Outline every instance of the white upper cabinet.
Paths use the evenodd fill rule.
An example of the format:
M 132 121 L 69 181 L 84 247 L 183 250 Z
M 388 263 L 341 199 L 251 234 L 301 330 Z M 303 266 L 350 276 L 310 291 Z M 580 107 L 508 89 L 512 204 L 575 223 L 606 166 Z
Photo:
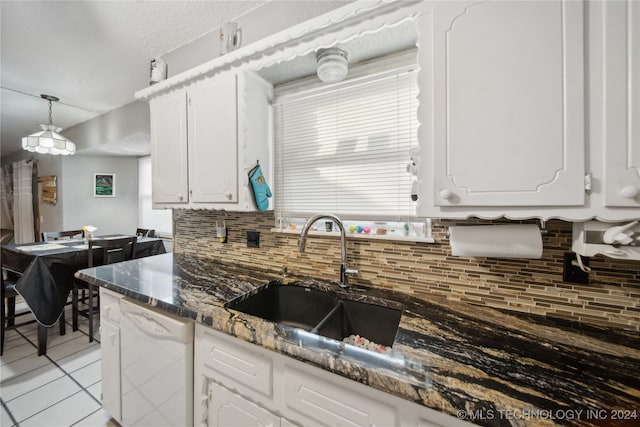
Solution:
M 190 195 L 192 203 L 217 203 L 238 202 L 238 143 L 237 101 L 236 97 L 237 89 L 235 73 L 226 73 L 211 79 L 196 83 L 188 94 L 188 112 L 189 118 L 188 131 L 190 147 L 189 154 L 190 182 Z
M 180 90 L 168 93 L 160 97 L 155 98 L 150 101 L 150 123 L 152 162 L 152 198 L 154 203 L 171 204 L 184 204 L 188 202 L 187 122 L 186 93 Z
M 579 221 L 595 218 L 607 221 L 640 219 L 640 4 L 633 1 L 586 2 L 556 0 L 542 2 L 532 1 L 440 2 L 418 16 L 420 77 L 419 136 L 421 147 L 418 215 L 441 218 L 466 218 L 472 216 L 484 218 L 557 218 Z
M 241 211 L 256 210 L 248 178 L 248 171 L 259 161 L 266 179 L 269 184 L 272 150 L 272 143 L 269 106 L 272 98 L 272 86 L 254 74 L 229 71 L 197 80 L 186 85 L 150 99 L 153 173 L 153 202 L 155 208 L 184 207 Z
M 431 105 L 422 107 L 421 121 L 425 126 L 421 136 L 427 152 L 423 154 L 433 175 L 432 195 L 428 198 L 434 206 L 549 206 L 580 205 L 584 204 L 583 10 L 581 1 L 513 2 L 496 1 L 479 3 L 443 2 L 434 6 L 433 13 L 422 17 L 419 24 L 429 45 L 421 46 L 421 57 L 429 69 L 421 75 L 421 102 Z
M 603 140 L 604 174 L 604 193 L 606 206 L 615 207 L 635 207 L 640 209 L 640 2 L 628 0 L 601 2 L 601 22 L 603 26 L 602 51 L 602 71 L 603 82 L 602 91 L 595 94 L 602 97 L 602 126 L 598 129 Z

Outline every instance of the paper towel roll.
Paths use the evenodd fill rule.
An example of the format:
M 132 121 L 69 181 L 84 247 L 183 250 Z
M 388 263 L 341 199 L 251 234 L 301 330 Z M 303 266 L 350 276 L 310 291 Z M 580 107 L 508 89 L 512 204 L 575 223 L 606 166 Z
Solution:
M 512 258 L 528 258 L 537 259 L 541 258 L 543 249 L 540 229 L 534 224 L 516 224 L 513 225 L 454 226 L 449 228 L 449 235 L 451 248 L 453 256 Z

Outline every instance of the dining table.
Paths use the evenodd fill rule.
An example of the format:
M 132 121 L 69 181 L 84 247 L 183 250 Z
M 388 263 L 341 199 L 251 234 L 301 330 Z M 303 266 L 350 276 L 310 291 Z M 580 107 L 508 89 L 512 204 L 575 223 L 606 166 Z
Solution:
M 3 270 L 9 270 L 19 275 L 16 284 L 16 291 L 21 295 L 37 321 L 39 325 L 38 334 L 38 355 L 46 354 L 46 346 L 47 328 L 55 325 L 63 313 L 73 286 L 75 271 L 88 267 L 88 242 L 84 239 L 72 239 L 47 242 L 42 242 L 23 244 L 7 244 L 1 246 L 1 266 Z M 166 252 L 162 239 L 153 237 L 138 237 L 136 242 L 134 258 L 141 258 L 154 255 L 162 254 Z M 95 236 L 96 239 L 114 239 L 132 236 L 123 234 L 113 234 L 101 236 Z M 98 257 L 94 257 L 94 265 L 100 265 L 103 261 Z

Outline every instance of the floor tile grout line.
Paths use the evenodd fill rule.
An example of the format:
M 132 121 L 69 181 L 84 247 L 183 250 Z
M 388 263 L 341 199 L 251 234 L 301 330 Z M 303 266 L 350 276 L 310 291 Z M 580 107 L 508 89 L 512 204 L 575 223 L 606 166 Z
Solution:
M 83 386 L 72 376 L 70 372 L 69 372 L 63 368 L 54 360 L 47 354 L 38 357 L 45 357 L 55 366 L 59 369 L 75 383 L 84 391 L 95 401 L 100 405 L 103 404 L 97 399 Z M 16 329 L 17 332 L 21 335 L 28 341 L 37 348 L 37 346 L 26 337 L 22 333 Z M 86 349 L 82 349 L 65 356 L 66 357 L 70 356 Z M 15 378 L 24 375 L 29 372 L 24 373 L 13 378 Z M 79 330 L 87 336 L 89 335 Z M 94 337 L 94 341 L 99 342 Z
M 83 421 L 97 413 L 103 409 L 102 406 L 101 407 L 92 412 L 84 417 L 78 420 L 73 424 L 70 427 L 76 426 Z
M 5 401 L 8 403 L 31 392 L 39 389 L 49 384 L 66 376 L 68 376 L 66 372 L 59 368 L 61 372 L 60 376 L 49 381 L 34 388 L 25 391 L 21 394 L 14 397 Z M 39 369 L 46 367 L 48 365 L 44 365 L 33 370 L 26 372 L 25 373 L 15 377 L 13 378 L 18 378 L 31 372 L 33 372 Z
M 48 384 L 53 381 L 58 380 L 65 376 L 69 377 L 80 389 L 80 390 L 48 407 L 38 412 L 39 413 L 51 407 L 56 405 L 68 398 L 74 396 L 83 391 L 101 407 L 92 413 L 77 421 L 75 424 L 86 418 L 96 412 L 102 408 L 102 402 L 93 395 L 87 388 L 82 385 L 72 376 L 70 372 L 61 367 L 56 361 L 52 359 L 49 355 L 45 354 L 44 356 L 52 364 L 63 373 L 63 375 L 47 383 Z M 4 400 L 0 399 L 0 403 L 7 413 L 12 421 L 14 427 L 19 427 L 19 423 L 14 416 L 5 403 Z M 27 337 L 19 328 L 15 328 L 16 333 L 29 344 L 37 350 L 37 344 Z M 43 367 L 47 365 L 44 365 L 32 370 L 16 376 L 10 379 L 18 378 L 23 375 L 27 374 Z M 79 332 L 84 335 L 88 337 L 90 335 L 81 329 L 78 329 L 78 331 L 73 331 L 71 332 Z M 22 394 L 21 396 L 29 392 L 37 389 L 43 386 L 42 384 L 41 386 L 37 387 Z M 84 350 L 86 350 L 83 349 L 65 356 L 66 357 L 70 356 Z M 94 341 L 98 344 L 100 344 L 100 341 L 94 337 Z M 89 386 L 90 387 L 96 384 L 101 381 L 97 381 Z M 67 325 L 72 326 L 72 324 L 66 321 L 65 322 Z M 37 414 L 33 414 L 24 420 L 32 417 L 36 415 Z M 62 343 L 58 345 L 65 344 Z
M 55 360 L 51 359 L 48 355 L 43 355 L 46 357 L 57 367 L 65 373 L 65 375 L 69 377 L 74 383 L 80 387 L 82 391 L 86 392 L 89 396 L 101 406 L 102 404 L 99 400 L 94 397 L 90 392 L 71 375 L 71 373 L 66 370 L 59 365 Z M 86 349 L 82 349 L 70 354 L 64 357 L 67 357 L 85 350 Z M 91 362 L 94 363 L 96 362 Z M 71 371 L 74 372 L 76 371 Z
M 78 390 L 70 395 L 65 397 L 64 398 L 33 414 L 22 420 L 20 421 L 22 422 L 26 421 L 43 412 L 55 406 L 72 397 L 82 392 L 84 390 Z
M 12 426 L 19 426 L 19 424 L 9 409 L 5 403 L 3 399 L 0 398 L 0 405 L 2 406 L 9 416 L 12 422 Z
M 37 412 L 20 421 L 24 421 L 46 410 L 83 391 L 101 407 L 102 407 L 102 402 L 98 399 L 85 387 L 81 384 L 69 373 L 65 370 L 52 359 L 48 355 L 44 355 L 50 362 L 65 374 L 61 377 L 55 379 L 58 380 L 65 376 L 70 378 L 80 389 L 74 393 Z M 14 422 L 14 425 L 19 426 L 19 425 L 8 408 L 2 400 L 2 405 L 3 405 Z M 36 390 L 43 386 L 39 386 L 23 394 L 23 395 L 34 390 Z M 97 381 L 89 386 L 90 387 L 96 384 L 101 381 Z M 76 352 L 71 354 L 78 353 Z M 54 380 L 48 383 L 55 381 Z

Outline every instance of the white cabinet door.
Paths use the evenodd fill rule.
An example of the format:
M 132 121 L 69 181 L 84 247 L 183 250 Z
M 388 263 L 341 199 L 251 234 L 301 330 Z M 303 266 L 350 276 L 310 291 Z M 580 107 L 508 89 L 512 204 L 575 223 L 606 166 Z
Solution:
M 605 205 L 615 207 L 640 207 L 640 2 L 628 0 L 602 2 L 603 12 L 603 74 L 604 78 L 602 94 L 604 108 L 602 134 L 604 141 L 603 154 L 605 159 L 604 184 Z
M 433 181 L 426 190 L 434 193 L 427 198 L 436 206 L 567 206 L 584 204 L 584 122 L 583 3 L 578 1 L 492 1 L 488 2 L 438 2 L 432 12 L 421 17 L 421 100 L 430 104 L 420 108 L 421 132 L 422 156 L 427 168 L 433 168 Z
M 280 426 L 280 417 L 279 417 L 219 385 L 210 381 L 210 388 L 211 402 L 209 406 L 208 423 L 209 426 L 230 427 L 274 427 Z
M 179 204 L 188 202 L 187 127 L 186 93 L 182 91 L 175 91 L 154 99 L 150 101 L 150 121 L 152 165 L 152 198 L 154 203 L 164 203 Z
M 285 395 L 286 406 L 304 415 L 306 419 L 304 425 L 311 425 L 374 426 L 374 425 L 387 426 L 397 426 L 396 411 L 394 407 L 373 399 L 366 395 L 355 393 L 351 390 L 340 387 L 330 381 L 330 377 L 324 379 L 287 366 L 284 373 Z
M 107 413 L 117 420 L 121 420 L 121 388 L 120 365 L 120 337 L 119 328 L 113 325 L 109 322 L 103 320 L 101 326 L 101 359 L 102 381 L 102 401 L 103 407 Z
M 189 105 L 188 113 L 190 188 L 192 202 L 201 203 L 236 203 L 238 199 L 238 177 L 237 87 L 235 73 L 225 73 L 196 84 L 189 91 L 188 101 Z

